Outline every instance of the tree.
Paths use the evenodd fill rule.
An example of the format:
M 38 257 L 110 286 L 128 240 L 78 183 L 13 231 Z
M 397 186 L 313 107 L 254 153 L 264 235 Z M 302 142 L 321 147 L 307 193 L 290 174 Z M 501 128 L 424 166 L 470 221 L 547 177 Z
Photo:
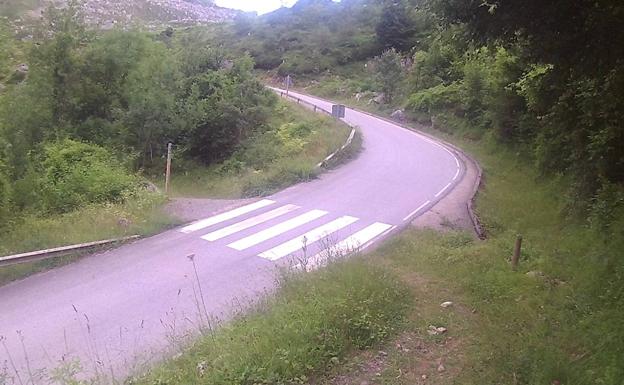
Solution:
M 379 84 L 384 95 L 384 101 L 388 103 L 392 102 L 398 90 L 403 79 L 403 70 L 401 64 L 402 57 L 393 47 L 383 52 L 379 57 L 375 58 L 375 79 Z
M 376 27 L 377 38 L 380 44 L 386 49 L 393 48 L 399 51 L 404 52 L 412 48 L 413 44 L 413 39 L 416 32 L 414 24 L 409 15 L 409 11 L 403 3 L 392 1 L 387 1 L 383 8 L 381 18 Z

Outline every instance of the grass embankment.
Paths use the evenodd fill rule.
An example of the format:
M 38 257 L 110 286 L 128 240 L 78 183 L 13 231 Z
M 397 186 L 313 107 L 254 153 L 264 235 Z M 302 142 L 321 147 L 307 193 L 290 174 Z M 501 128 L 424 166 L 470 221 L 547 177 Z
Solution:
M 303 384 L 309 382 L 310 376 L 319 375 L 336 366 L 354 349 L 360 349 L 373 346 L 394 333 L 400 325 L 410 301 L 405 287 L 388 270 L 357 262 L 346 262 L 333 265 L 326 269 L 305 275 L 286 277 L 277 296 L 268 299 L 258 306 L 258 310 L 220 329 L 213 334 L 206 335 L 180 357 L 157 368 L 145 376 L 132 382 L 138 384 L 191 384 L 195 383 L 233 385 L 238 384 Z
M 176 171 L 175 160 L 172 182 L 172 197 L 183 197 L 236 198 L 267 195 L 287 186 L 315 178 L 317 171 L 314 167 L 328 155 L 343 145 L 350 132 L 350 128 L 345 124 L 332 118 L 316 114 L 304 108 L 282 100 L 270 124 L 271 128 L 249 139 L 229 160 L 209 168 L 182 166 L 190 171 Z M 355 140 L 353 148 L 357 147 L 359 142 Z
M 161 194 L 142 193 L 136 196 L 129 197 L 124 204 L 93 205 L 65 214 L 42 218 L 32 215 L 28 215 L 16 221 L 15 225 L 5 232 L 0 233 L 0 255 L 5 255 L 99 240 L 109 239 L 132 235 L 150 235 L 177 224 L 177 220 L 163 213 L 162 206 L 166 199 Z M 68 263 L 76 259 L 76 255 L 0 268 L 0 285 L 26 276 L 36 272 L 45 270 Z

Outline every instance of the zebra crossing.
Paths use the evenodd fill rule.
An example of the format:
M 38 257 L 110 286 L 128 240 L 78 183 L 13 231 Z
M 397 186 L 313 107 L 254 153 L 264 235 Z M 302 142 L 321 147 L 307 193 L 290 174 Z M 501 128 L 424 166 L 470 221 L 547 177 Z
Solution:
M 312 256 L 306 259 L 307 267 L 319 267 L 330 255 L 344 255 L 356 250 L 361 250 L 383 235 L 393 230 L 395 226 L 385 223 L 366 220 L 350 215 L 335 215 L 325 210 L 304 208 L 293 204 L 280 204 L 273 200 L 263 199 L 258 201 L 193 223 L 177 230 L 183 234 L 198 235 L 200 239 L 210 243 L 219 243 L 231 249 L 242 252 L 254 252 L 251 254 L 270 261 L 277 261 L 287 257 L 296 257 L 303 254 Z

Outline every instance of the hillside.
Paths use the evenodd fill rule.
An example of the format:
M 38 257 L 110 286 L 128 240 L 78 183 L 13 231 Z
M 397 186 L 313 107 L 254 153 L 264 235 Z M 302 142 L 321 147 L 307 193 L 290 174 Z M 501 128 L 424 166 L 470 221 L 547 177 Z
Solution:
M 233 10 L 216 6 L 211 1 L 189 0 L 140 0 L 134 1 L 112 0 L 86 0 L 82 2 L 81 8 L 83 21 L 87 24 L 105 29 L 109 29 L 115 26 L 128 27 L 160 27 L 164 25 L 179 26 L 186 26 L 226 21 L 234 18 L 238 12 Z M 30 0 L 26 1 L 4 0 L 0 2 L 0 17 L 8 18 L 15 26 L 18 32 L 28 27 L 34 21 L 40 18 L 45 9 L 51 6 L 58 7 L 68 2 L 63 0 Z

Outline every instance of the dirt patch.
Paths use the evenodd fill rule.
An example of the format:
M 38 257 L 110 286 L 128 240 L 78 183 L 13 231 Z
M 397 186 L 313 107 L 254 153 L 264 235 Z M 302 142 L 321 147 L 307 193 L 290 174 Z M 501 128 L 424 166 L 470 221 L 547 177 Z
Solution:
M 464 305 L 457 293 L 437 281 L 418 273 L 397 271 L 404 282 L 412 288 L 415 303 L 404 328 L 391 342 L 371 350 L 359 352 L 335 369 L 331 375 L 311 382 L 320 385 L 378 385 L 395 384 L 399 385 L 454 384 L 464 367 L 467 348 L 471 341 L 469 329 L 476 316 L 470 307 Z M 429 332 L 431 326 L 444 327 L 445 331 L 434 335 Z M 451 305 L 444 307 L 440 305 L 448 301 L 453 301 Z M 383 261 L 384 265 L 388 266 L 387 261 Z
M 165 207 L 165 211 L 169 214 L 185 222 L 189 222 L 205 218 L 221 212 L 227 211 L 250 203 L 258 199 L 241 199 L 233 200 L 211 199 L 179 198 L 174 198 Z

